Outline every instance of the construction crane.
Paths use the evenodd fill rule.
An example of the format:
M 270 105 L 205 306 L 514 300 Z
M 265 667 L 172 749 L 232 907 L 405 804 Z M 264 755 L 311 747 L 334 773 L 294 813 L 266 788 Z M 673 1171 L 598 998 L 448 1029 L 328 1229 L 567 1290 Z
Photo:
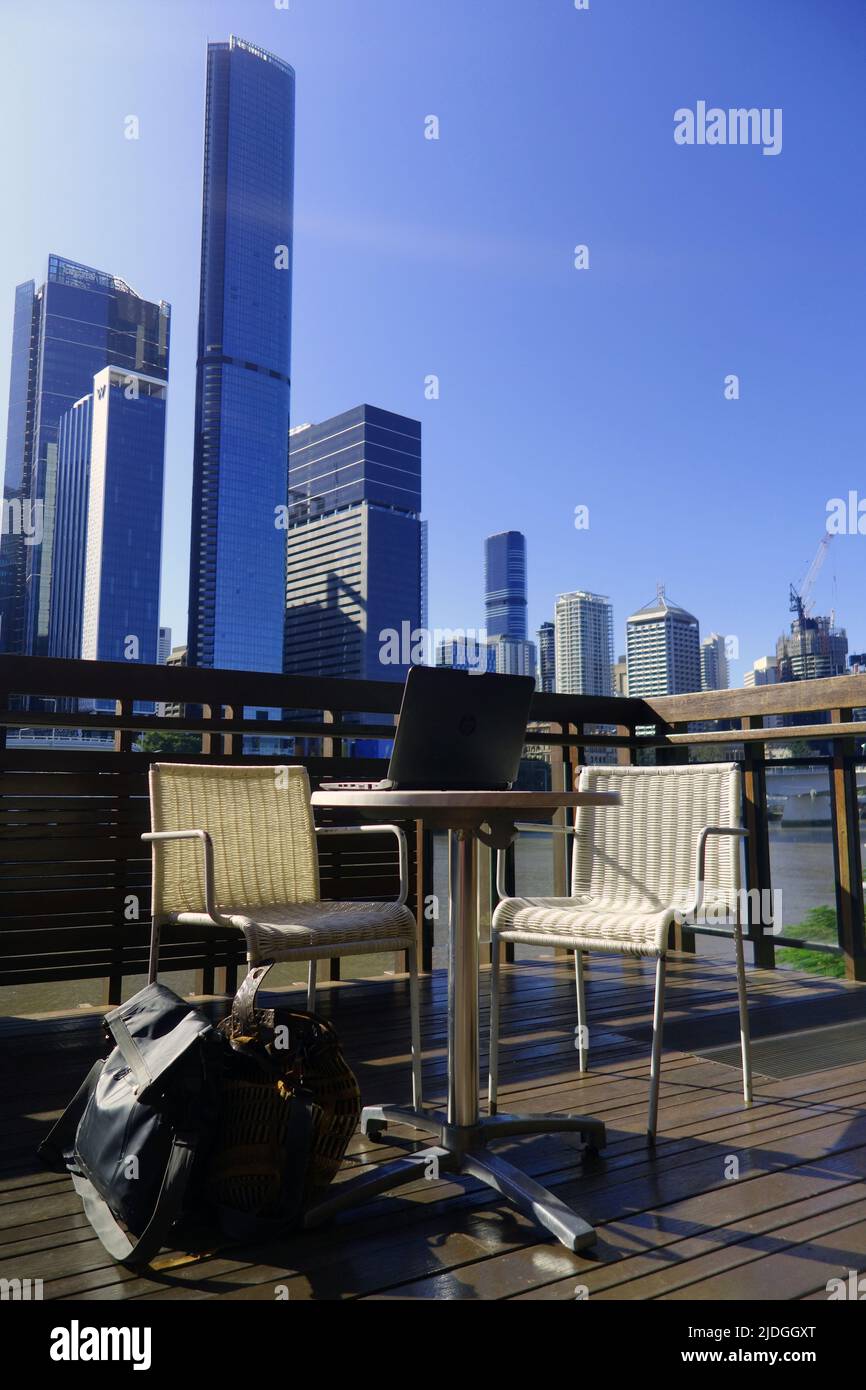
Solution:
M 798 621 L 801 657 L 801 670 L 805 678 L 806 672 L 806 657 L 805 628 L 806 620 L 812 611 L 814 604 L 811 594 L 833 538 L 833 534 L 825 532 L 810 566 L 798 589 L 791 583 L 789 593 L 789 610 L 796 615 Z

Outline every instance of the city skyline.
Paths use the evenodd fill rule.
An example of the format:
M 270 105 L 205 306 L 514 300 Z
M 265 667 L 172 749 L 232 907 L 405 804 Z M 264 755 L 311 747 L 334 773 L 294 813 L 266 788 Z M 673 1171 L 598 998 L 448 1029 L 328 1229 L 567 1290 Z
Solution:
M 369 17 L 383 99 L 373 101 L 371 130 L 353 129 L 350 114 L 360 86 L 346 64 L 358 33 L 349 6 L 333 4 L 346 33 L 324 48 L 324 22 L 311 15 L 261 15 L 250 37 L 289 59 L 303 74 L 304 119 L 299 148 L 303 203 L 295 228 L 296 340 L 305 344 L 296 369 L 294 419 L 323 418 L 352 399 L 371 399 L 422 419 L 427 439 L 432 625 L 481 626 L 472 547 L 497 526 L 521 525 L 535 560 L 530 593 L 530 629 L 549 618 L 554 595 L 581 586 L 610 593 L 616 614 L 628 613 L 663 566 L 672 592 L 685 593 L 705 628 L 738 638 L 733 684 L 788 628 L 786 585 L 800 580 L 823 527 L 828 497 L 848 495 L 864 423 L 855 385 L 863 322 L 851 287 L 859 195 L 824 171 L 823 151 L 832 129 L 839 162 L 854 158 L 859 121 L 836 131 L 833 115 L 851 91 L 844 51 L 854 31 L 843 13 L 825 42 L 829 61 L 806 125 L 805 91 L 796 70 L 814 35 L 807 8 L 787 54 L 770 64 L 759 43 L 749 76 L 766 106 L 786 108 L 785 149 L 777 159 L 753 161 L 748 150 L 677 150 L 668 126 L 681 103 L 685 52 L 717 41 L 713 85 L 734 90 L 740 81 L 730 28 L 752 35 L 747 6 L 731 5 L 726 22 L 690 11 L 663 54 L 649 18 L 633 5 L 603 19 L 562 13 L 528 29 L 528 17 L 481 3 L 473 16 L 460 15 L 461 47 L 435 87 L 413 90 L 413 65 L 398 71 L 391 60 L 416 23 L 386 1 Z M 131 281 L 171 300 L 182 341 L 171 402 L 162 621 L 182 635 L 186 619 L 180 536 L 189 534 L 192 295 L 199 190 L 204 7 L 192 3 L 176 22 L 163 110 L 144 102 L 139 141 L 127 140 L 123 127 L 156 44 L 133 20 L 99 37 L 124 53 L 125 66 L 76 108 L 68 138 L 102 131 L 97 160 L 75 171 L 83 196 L 65 198 L 65 253 L 87 264 L 115 264 Z M 552 210 L 527 213 L 505 193 L 503 151 L 495 140 L 479 173 L 475 157 L 490 120 L 463 79 L 482 44 L 503 61 L 521 37 L 529 41 L 522 79 L 535 107 L 521 107 L 527 155 L 546 137 L 545 173 L 572 166 L 592 184 L 609 162 L 645 160 L 659 193 L 639 224 L 624 217 L 624 190 L 606 181 L 606 214 L 559 182 Z M 587 83 L 587 102 L 600 92 L 614 52 L 651 116 L 629 139 L 595 128 L 591 144 L 545 95 L 540 75 L 561 44 Z M 31 167 L 44 167 L 54 195 L 36 194 L 19 225 L 4 227 L 0 244 L 9 292 L 58 239 L 52 212 L 67 186 L 45 123 L 37 118 L 18 138 Z M 836 608 L 856 650 L 863 646 L 857 539 L 840 539 L 817 593 L 819 612 Z M 74 2 L 43 42 L 42 62 L 87 73 L 93 19 Z M 457 291 L 484 335 L 485 359 L 472 358 L 443 333 L 447 318 L 434 307 Z M 722 587 L 706 561 L 706 533 L 687 522 L 697 505 L 734 558 Z M 524 507 L 515 494 L 530 443 L 545 461 L 544 488 Z M 805 278 L 794 247 L 833 240 L 834 261 Z M 638 71 L 620 42 L 626 26 L 641 36 L 657 63 L 651 73 Z M 481 179 L 478 217 L 468 218 L 457 209 L 471 166 Z M 433 57 L 456 31 L 458 7 L 444 3 L 440 37 L 424 34 Z M 577 452 L 563 411 L 573 392 L 583 404 Z M 232 32 L 237 15 L 219 3 L 208 11 L 207 28 Z M 106 177 L 119 189 L 95 227 L 91 210 Z M 443 117 L 440 141 L 424 141 L 423 121 L 439 100 Z M 571 261 L 576 241 L 590 245 L 590 270 L 583 280 Z M 721 383 L 739 366 L 742 398 L 726 401 Z M 631 383 L 611 367 L 612 335 L 629 324 L 617 347 Z M 780 496 L 772 482 L 780 449 L 791 486 Z M 676 554 L 662 565 L 663 539 L 669 526 L 679 526 Z M 410 172 L 398 193 L 386 179 L 398 156 Z M 503 91 L 498 123 L 515 125 L 518 108 Z M 633 507 L 627 495 L 648 473 L 656 486 Z M 504 286 L 509 290 L 509 333 L 494 298 Z M 535 368 L 520 346 L 547 339 Z M 794 194 L 806 179 L 820 219 Z M 584 19 L 594 24 L 595 73 L 591 66 Z M 572 525 L 578 504 L 590 511 L 588 530 Z M 6 101 L 13 101 L 17 79 L 7 60 Z M 612 392 L 629 404 L 625 416 L 613 419 Z M 9 344 L 4 333 L 0 380 L 5 393 Z M 143 38 L 137 58 L 122 41 L 130 32 Z M 414 327 L 402 307 L 420 294 Z M 423 387 L 438 375 L 440 396 L 428 399 Z M 459 510 L 449 505 L 458 479 L 464 495 Z M 779 217 L 791 221 L 779 252 Z M 322 85 L 330 63 L 342 80 Z M 748 513 L 731 501 L 749 491 Z M 552 386 L 569 382 L 561 405 Z M 760 311 L 749 299 L 762 284 Z M 505 384 L 519 373 L 520 393 Z M 570 327 L 579 310 L 581 338 Z

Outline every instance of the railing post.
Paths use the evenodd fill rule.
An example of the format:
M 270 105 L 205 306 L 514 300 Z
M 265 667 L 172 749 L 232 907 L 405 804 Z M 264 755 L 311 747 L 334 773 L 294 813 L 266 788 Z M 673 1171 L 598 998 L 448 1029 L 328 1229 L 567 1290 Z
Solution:
M 126 921 L 124 911 L 126 898 L 129 893 L 128 860 L 115 859 L 113 864 L 115 925 L 122 931 Z M 110 954 L 111 961 L 109 974 L 105 981 L 105 1003 L 114 1006 L 122 1002 L 124 947 L 120 945 L 111 949 Z M 114 734 L 114 751 L 118 754 L 127 754 L 133 751 L 134 730 L 127 728 L 116 728 Z M 115 716 L 125 719 L 132 715 L 133 703 L 131 699 L 123 698 L 115 702 Z M 113 817 L 118 824 L 123 823 L 128 802 L 124 806 L 124 798 L 118 796 L 112 800 Z
M 866 981 L 866 946 L 864 942 L 864 900 L 856 780 L 856 741 L 852 738 L 834 739 L 831 773 L 831 796 L 833 811 L 837 919 L 840 944 L 844 952 L 847 978 L 856 981 Z M 833 709 L 830 721 L 836 724 L 852 720 L 852 709 Z
M 748 900 L 748 934 L 753 944 L 755 966 L 769 970 L 775 967 L 775 944 L 772 936 L 766 936 L 762 913 L 759 907 L 758 922 L 754 921 L 752 905 L 755 897 L 759 904 L 772 903 L 771 868 L 767 808 L 765 760 L 765 746 L 761 743 L 748 741 L 744 743 L 744 811 L 745 827 L 749 832 L 746 841 L 746 853 Z M 763 728 L 763 716 L 743 716 L 739 725 L 744 731 Z

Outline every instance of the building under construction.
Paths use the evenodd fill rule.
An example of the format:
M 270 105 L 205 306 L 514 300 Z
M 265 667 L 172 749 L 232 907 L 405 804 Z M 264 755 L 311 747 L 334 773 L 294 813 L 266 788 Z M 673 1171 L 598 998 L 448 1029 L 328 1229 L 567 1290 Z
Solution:
M 846 630 L 835 627 L 832 617 L 822 616 L 813 617 L 799 612 L 792 623 L 790 633 L 780 636 L 776 646 L 778 680 L 783 681 L 824 678 L 845 674 L 847 667 L 848 640 Z

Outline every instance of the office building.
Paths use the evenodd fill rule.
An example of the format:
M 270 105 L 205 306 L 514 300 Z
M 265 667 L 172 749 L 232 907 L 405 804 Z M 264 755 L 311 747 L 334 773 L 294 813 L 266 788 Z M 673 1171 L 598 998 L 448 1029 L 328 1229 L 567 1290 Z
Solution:
M 691 614 L 668 600 L 663 586 L 659 586 L 656 599 L 632 615 L 627 622 L 627 674 L 629 695 L 636 698 L 699 691 L 701 686 L 700 632 L 698 620 Z
M 286 673 L 402 681 L 421 641 L 425 551 L 421 507 L 421 423 L 366 404 L 322 422 L 298 427 L 290 434 L 289 515 L 284 668 Z
M 165 626 L 159 628 L 157 648 L 157 664 L 168 664 L 172 651 L 172 628 Z
M 156 379 L 107 368 L 94 378 L 81 644 L 81 656 L 86 659 L 156 663 L 159 628 L 159 602 L 167 387 Z
M 189 596 L 189 664 L 199 666 L 279 672 L 282 662 L 286 548 L 286 529 L 277 522 L 286 505 L 287 440 L 289 427 L 295 79 L 293 69 L 280 58 L 233 36 L 227 43 L 208 44 L 202 234 Z
M 767 685 L 772 685 L 778 683 L 778 666 L 775 656 L 766 656 L 755 660 L 752 669 L 744 673 L 743 684 L 744 688 L 752 688 Z
M 54 531 L 60 420 L 81 398 L 92 392 L 94 376 L 108 366 L 166 381 L 169 371 L 170 305 L 144 300 L 121 278 L 51 254 L 45 282 L 37 289 L 34 280 L 18 286 L 15 299 L 5 471 L 3 530 L 0 553 L 0 650 L 44 655 L 48 653 L 53 596 Z
M 514 638 L 503 635 L 488 638 L 488 647 L 492 654 L 492 669 L 498 674 L 531 676 L 536 679 L 536 648 L 533 642 Z
M 728 689 L 730 684 L 729 668 L 725 637 L 713 632 L 703 640 L 700 645 L 701 689 L 706 691 Z
M 539 626 L 537 637 L 538 666 L 537 681 L 537 686 L 540 691 L 547 693 L 553 693 L 556 689 L 555 632 L 555 624 L 549 620 Z
M 485 542 L 485 591 L 486 629 L 489 637 L 503 636 L 523 641 L 527 640 L 527 560 L 525 535 L 516 531 L 507 531 L 488 537 Z
M 436 666 L 469 671 L 479 674 L 496 672 L 496 654 L 493 645 L 483 640 L 480 634 L 467 632 L 442 638 L 438 643 L 435 662 Z
M 556 690 L 561 693 L 612 696 L 613 634 L 613 608 L 608 597 L 585 591 L 575 591 L 557 596 L 555 610 L 555 642 Z
M 826 678 L 845 674 L 847 667 L 848 643 L 846 630 L 837 628 L 831 616 L 813 617 L 804 615 L 793 620 L 789 633 L 777 639 L 776 660 L 780 681 Z
M 615 696 L 623 697 L 627 697 L 629 693 L 628 680 L 627 659 L 625 653 L 618 657 L 612 668 L 612 674 L 613 692 Z

